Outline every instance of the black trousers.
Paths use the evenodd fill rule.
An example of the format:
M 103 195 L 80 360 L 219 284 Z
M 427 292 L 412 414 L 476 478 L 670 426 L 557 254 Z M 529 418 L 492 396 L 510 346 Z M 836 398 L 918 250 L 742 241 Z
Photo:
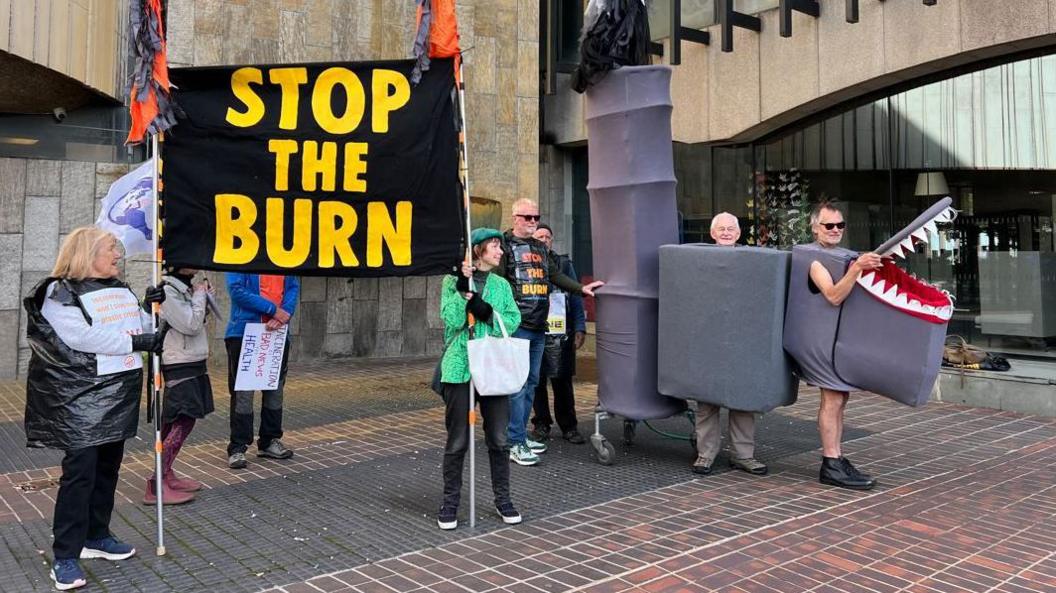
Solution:
M 124 451 L 124 440 L 111 443 L 66 451 L 62 464 L 62 474 L 56 499 L 53 526 L 53 551 L 55 559 L 74 559 L 79 557 L 86 539 L 96 540 L 110 536 L 109 525 L 114 505 L 114 498 Z
M 469 394 L 469 383 L 455 384 L 443 383 L 447 437 L 443 461 L 443 479 L 444 483 L 443 504 L 457 507 L 460 501 L 464 460 L 469 446 L 468 406 Z M 485 441 L 488 451 L 491 479 L 495 504 L 510 501 L 508 452 L 506 440 L 506 428 L 509 421 L 509 396 L 487 396 L 476 398 L 482 418 Z
M 573 376 L 550 377 L 550 382 L 553 388 L 554 396 L 554 413 L 559 427 L 563 434 L 578 428 L 578 420 L 576 414 L 573 387 Z M 553 424 L 553 418 L 550 411 L 545 377 L 542 378 L 536 388 L 533 403 L 533 413 L 532 424 L 537 427 L 544 425 L 549 426 Z
M 239 357 L 242 345 L 242 338 L 225 338 L 228 361 L 228 384 L 230 396 L 230 441 L 227 449 L 228 455 L 237 452 L 244 452 L 253 441 L 254 409 L 253 405 L 254 391 L 235 391 L 235 384 Z M 287 342 L 281 368 L 278 389 L 262 392 L 261 418 L 258 435 L 258 449 L 265 449 L 273 439 L 280 439 L 283 435 L 283 395 L 291 343 Z

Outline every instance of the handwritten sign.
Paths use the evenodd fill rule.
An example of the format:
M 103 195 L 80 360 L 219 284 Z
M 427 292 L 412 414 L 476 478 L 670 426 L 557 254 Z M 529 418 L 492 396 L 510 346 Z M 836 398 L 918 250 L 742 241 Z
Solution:
M 112 331 L 118 331 L 133 335 L 142 333 L 142 323 L 140 315 L 140 306 L 134 294 L 126 288 L 109 288 L 90 292 L 81 296 L 81 301 L 92 320 L 92 326 Z M 97 375 L 100 376 L 142 368 L 142 358 L 137 352 L 123 355 L 96 354 Z
M 277 330 L 267 330 L 264 323 L 247 323 L 245 329 L 238 364 L 235 386 L 235 391 L 268 391 L 277 389 L 281 378 L 281 370 L 287 339 L 288 324 Z

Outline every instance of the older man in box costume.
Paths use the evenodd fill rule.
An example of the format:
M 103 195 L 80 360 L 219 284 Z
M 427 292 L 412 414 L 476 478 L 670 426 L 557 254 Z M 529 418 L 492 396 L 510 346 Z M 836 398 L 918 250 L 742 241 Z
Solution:
M 731 447 L 730 466 L 755 475 L 766 475 L 768 467 L 754 458 L 755 442 L 754 436 L 756 419 L 754 412 L 730 408 L 728 413 L 729 438 Z M 697 458 L 692 467 L 694 473 L 706 475 L 711 473 L 713 462 L 720 449 L 721 441 L 720 414 L 721 406 L 702 401 L 697 404 L 696 426 Z M 738 218 L 727 212 L 721 212 L 713 218 L 710 229 L 710 234 L 716 245 L 734 248 L 741 234 Z
M 953 311 L 949 295 L 897 268 L 891 258 L 913 250 L 915 242 L 926 242 L 938 223 L 951 221 L 955 213 L 946 197 L 874 252 L 861 254 L 839 247 L 846 225 L 843 215 L 832 202 L 817 205 L 810 218 L 816 243 L 794 247 L 784 332 L 785 348 L 797 362 L 803 380 L 821 389 L 818 423 L 823 457 L 819 478 L 823 484 L 868 491 L 877 481 L 856 469 L 843 454 L 841 447 L 844 410 L 851 390 L 869 390 L 914 407 L 926 402 L 937 375 L 947 323 Z

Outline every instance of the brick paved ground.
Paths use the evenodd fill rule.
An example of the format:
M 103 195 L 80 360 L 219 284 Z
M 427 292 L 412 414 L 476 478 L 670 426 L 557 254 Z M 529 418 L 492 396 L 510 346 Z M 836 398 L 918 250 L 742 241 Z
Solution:
M 693 454 L 688 444 L 640 428 L 633 447 L 620 444 L 621 423 L 609 419 L 602 428 L 620 452 L 615 466 L 605 468 L 589 460 L 588 447 L 555 442 L 540 468 L 513 467 L 513 496 L 528 520 L 521 526 L 504 528 L 491 509 L 486 464 L 480 463 L 477 529 L 461 527 L 453 533 L 437 531 L 432 515 L 438 501 L 443 419 L 438 400 L 425 386 L 432 371 L 430 361 L 340 362 L 293 367 L 288 388 L 286 442 L 298 451 L 288 462 L 255 462 L 246 471 L 232 472 L 225 465 L 226 388 L 216 383 L 218 411 L 197 428 L 177 468 L 208 485 L 195 503 L 168 512 L 168 556 L 153 556 L 153 510 L 136 503 L 151 467 L 149 426 L 141 429 L 142 442 L 130 441 L 112 528 L 140 549 L 139 557 L 122 563 L 86 562 L 93 591 L 235 591 L 281 593 L 431 591 L 612 591 L 849 592 L 1056 591 L 1056 420 L 939 404 L 913 410 L 871 395 L 855 396 L 849 409 L 846 450 L 859 466 L 881 478 L 880 488 L 857 494 L 817 485 L 816 396 L 805 390 L 799 404 L 765 416 L 758 429 L 759 454 L 774 470 L 763 478 L 727 471 L 699 479 L 687 470 Z M 23 449 L 20 424 L 23 390 L 17 383 L 0 384 L 0 591 L 49 591 L 50 516 L 59 456 Z M 587 423 L 595 385 L 579 383 L 582 421 Z M 656 423 L 669 432 L 687 433 L 687 421 L 678 418 Z

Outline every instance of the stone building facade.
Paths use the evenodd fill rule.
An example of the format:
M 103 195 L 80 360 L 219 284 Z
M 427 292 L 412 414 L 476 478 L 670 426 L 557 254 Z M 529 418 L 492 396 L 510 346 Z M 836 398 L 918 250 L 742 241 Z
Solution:
M 167 2 L 170 67 L 396 59 L 409 57 L 415 23 L 415 3 L 411 0 L 171 0 Z M 461 0 L 457 2 L 467 90 L 467 124 L 472 195 L 502 209 L 505 221 L 515 198 L 538 196 L 539 6 L 538 0 Z M 92 223 L 110 183 L 135 165 L 58 159 L 0 158 L 0 249 L 9 256 L 0 260 L 0 379 L 23 373 L 29 358 L 21 299 L 50 269 L 63 236 L 76 226 Z M 294 361 L 324 356 L 393 357 L 438 354 L 442 347 L 442 328 L 438 317 L 440 277 L 367 279 L 303 278 L 300 304 L 291 324 Z M 150 280 L 150 263 L 131 261 L 125 264 L 125 277 L 139 293 Z M 212 323 L 214 361 L 223 359 L 223 323 Z M 222 274 L 209 274 L 224 311 L 227 307 Z M 110 98 L 115 106 L 120 101 L 110 92 Z

